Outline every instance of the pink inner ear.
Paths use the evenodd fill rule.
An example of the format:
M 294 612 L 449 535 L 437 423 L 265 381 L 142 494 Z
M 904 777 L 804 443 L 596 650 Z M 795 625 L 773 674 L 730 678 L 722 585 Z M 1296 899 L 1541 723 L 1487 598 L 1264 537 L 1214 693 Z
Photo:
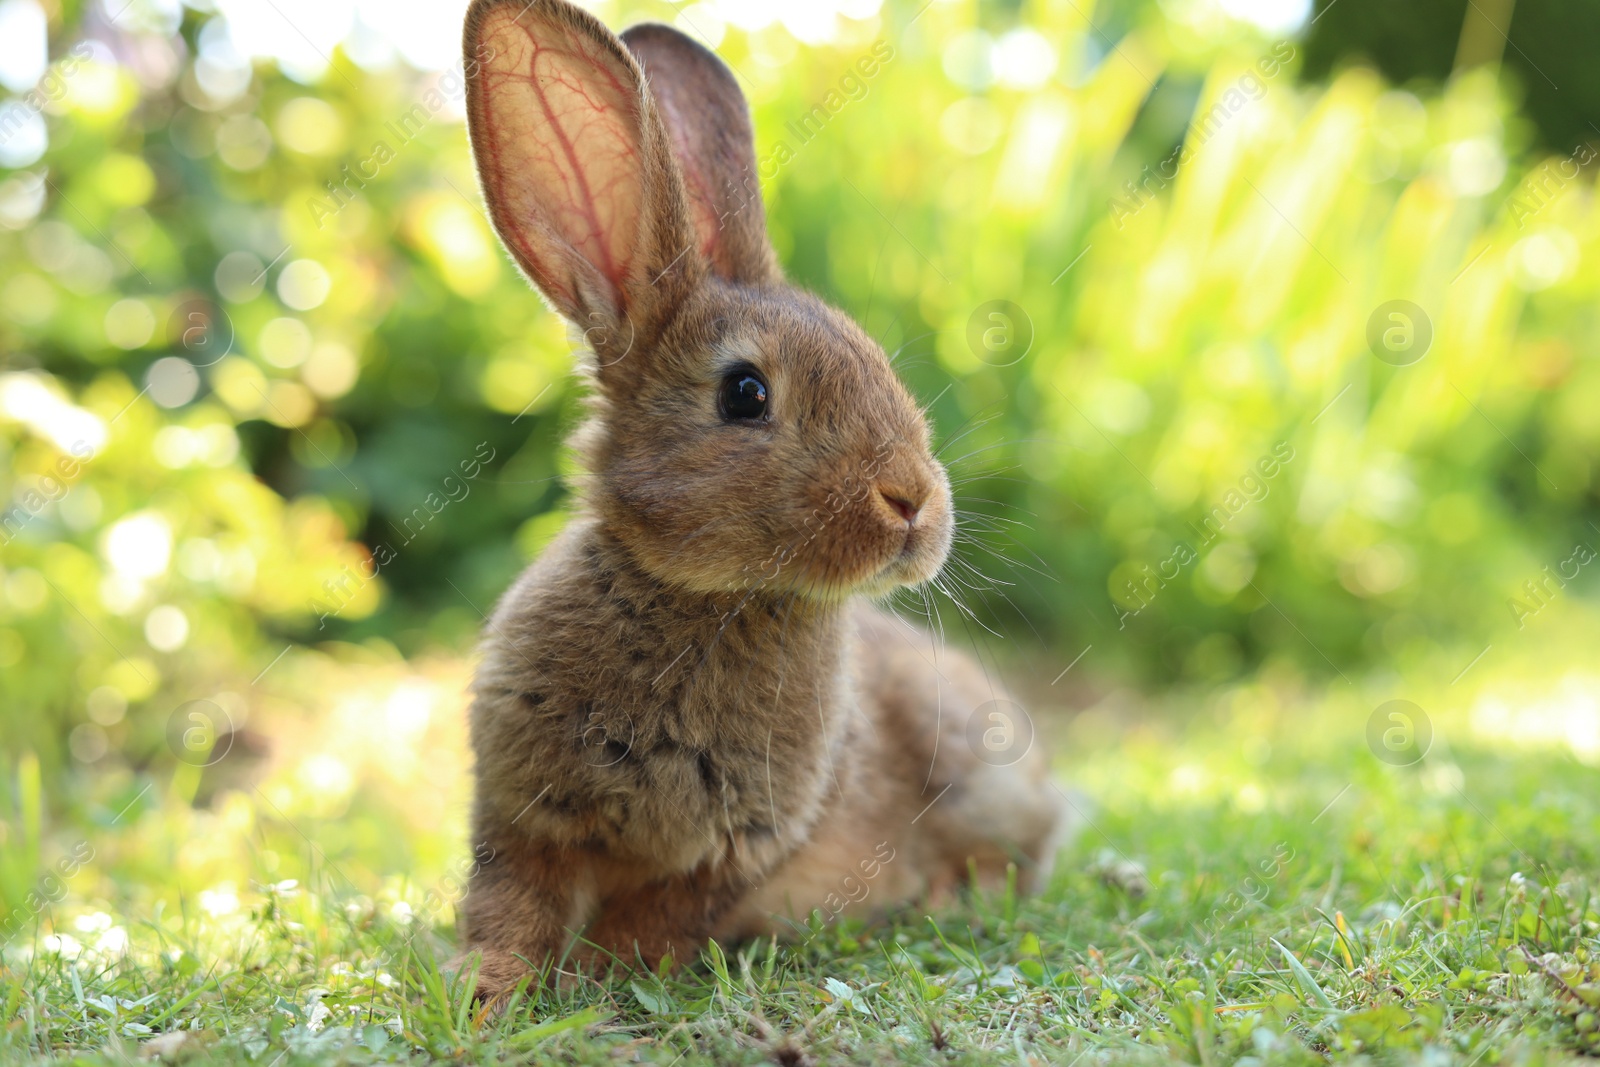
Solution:
M 719 214 L 716 195 L 702 170 L 694 164 L 698 154 L 697 148 L 688 135 L 689 124 L 679 115 L 672 99 L 664 94 L 657 97 L 657 103 L 662 112 L 674 143 L 674 154 L 682 171 L 695 233 L 700 237 L 700 252 L 709 260 L 715 261 L 718 235 L 723 221 Z
M 507 236 L 539 284 L 558 298 L 577 304 L 570 271 L 549 236 L 560 237 L 620 293 L 633 276 L 642 210 L 638 90 L 625 67 L 600 44 L 539 13 L 541 5 L 508 4 L 489 11 L 481 35 L 481 165 L 488 195 L 499 203 Z

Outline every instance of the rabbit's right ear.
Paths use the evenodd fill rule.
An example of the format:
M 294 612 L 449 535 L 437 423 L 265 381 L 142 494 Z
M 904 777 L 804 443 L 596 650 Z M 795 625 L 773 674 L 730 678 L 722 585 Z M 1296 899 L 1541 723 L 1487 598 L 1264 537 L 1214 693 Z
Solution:
M 595 17 L 563 0 L 474 0 L 467 14 L 465 34 L 468 127 L 485 200 L 495 228 L 519 265 L 559 311 L 579 326 L 596 349 L 627 345 L 657 329 L 704 274 L 705 262 L 698 249 L 669 140 L 634 57 Z
M 781 279 L 776 256 L 768 239 L 754 148 L 754 137 L 748 105 L 731 71 L 716 54 L 670 26 L 645 22 L 622 32 L 621 39 L 642 66 L 662 120 L 672 139 L 695 231 L 711 270 L 731 282 L 758 284 Z

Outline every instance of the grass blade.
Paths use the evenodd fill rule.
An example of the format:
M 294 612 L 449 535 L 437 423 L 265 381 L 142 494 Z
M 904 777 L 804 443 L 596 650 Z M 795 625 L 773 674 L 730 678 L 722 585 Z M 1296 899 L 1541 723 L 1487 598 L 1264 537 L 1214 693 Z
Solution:
M 1333 1011 L 1338 1010 L 1311 974 L 1294 954 L 1285 946 L 1275 939 L 1270 939 L 1283 956 L 1302 991 L 1319 1006 L 1326 1010 Z

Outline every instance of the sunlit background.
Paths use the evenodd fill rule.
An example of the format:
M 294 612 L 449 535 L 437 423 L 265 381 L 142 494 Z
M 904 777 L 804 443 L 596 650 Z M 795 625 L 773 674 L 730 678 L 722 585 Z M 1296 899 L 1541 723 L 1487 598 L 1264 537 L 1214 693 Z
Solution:
M 1409 698 L 1455 741 L 1600 763 L 1595 468 L 1600 442 L 1600 217 L 1595 208 L 1592 44 L 1573 5 L 1323 0 L 932 1 L 597 3 L 608 24 L 666 19 L 720 51 L 751 98 L 773 240 L 793 278 L 843 307 L 881 339 L 931 413 L 968 519 L 932 622 L 1003 667 L 1068 772 L 1128 738 L 1150 749 L 1154 705 L 1208 709 L 1226 723 L 1292 722 L 1314 704 L 1329 735 L 1358 746 L 1374 706 Z M 54 942 L 113 952 L 128 936 L 124 918 L 172 905 L 226 920 L 255 899 L 318 885 L 389 911 L 426 908 L 464 846 L 464 689 L 483 612 L 567 518 L 563 437 L 579 410 L 567 330 L 525 287 L 487 227 L 465 142 L 457 0 L 0 0 L 0 713 L 0 907 L 28 910 Z M 1244 745 L 1238 773 L 1183 764 L 1119 785 L 1179 804 L 1205 793 L 1257 808 L 1272 801 L 1262 752 Z M 54 909 L 32 909 L 41 871 L 83 841 L 94 849 Z M 1104 804 L 1116 784 L 1085 767 L 1084 784 Z M 6 942 L 6 958 L 34 951 L 32 935 Z M 871 78 L 853 64 L 887 49 Z

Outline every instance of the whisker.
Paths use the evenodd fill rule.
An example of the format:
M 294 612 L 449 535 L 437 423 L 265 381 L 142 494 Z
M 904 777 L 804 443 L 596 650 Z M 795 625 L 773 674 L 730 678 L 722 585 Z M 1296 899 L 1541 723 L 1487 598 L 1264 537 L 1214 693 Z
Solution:
M 941 582 L 937 578 L 934 583 L 950 602 L 967 618 L 992 634 L 998 639 L 1003 639 L 1002 635 L 990 628 L 978 617 L 974 611 Z
M 1019 464 L 1006 467 L 994 468 L 993 470 L 977 469 L 965 472 L 958 472 L 949 480 L 952 490 L 981 481 L 1002 481 L 1020 485 L 1032 485 L 1036 484 L 1034 479 L 1007 476 L 1007 472 L 1021 469 Z
M 920 412 L 925 419 L 929 417 L 929 412 L 935 403 L 954 386 L 953 380 L 945 386 L 934 398 L 925 404 L 920 406 Z
M 954 587 L 958 586 L 966 592 L 980 597 L 1001 592 L 999 585 L 1013 585 L 1016 583 L 1007 583 L 997 579 L 991 579 L 985 576 L 980 572 L 974 572 L 978 580 L 976 583 L 969 580 L 961 574 L 953 570 L 946 573 L 945 578 L 948 586 L 954 593 Z
M 901 354 L 911 345 L 925 338 L 934 336 L 943 331 L 935 330 L 930 330 L 905 342 L 895 350 L 896 351 L 888 356 L 889 360 L 892 366 Z
M 1019 563 L 989 546 L 983 546 L 988 551 L 1014 565 L 1022 566 L 1054 581 L 1059 583 L 1061 578 L 1053 572 L 1048 562 L 1029 546 L 1009 536 L 1005 536 L 1005 540 L 1032 558 L 1038 564 L 1038 568 L 1031 567 L 1026 564 Z
M 1034 635 L 1035 639 L 1042 645 L 1046 643 L 1044 637 L 1034 625 L 1031 619 L 1003 590 L 993 590 L 1023 621 Z
M 962 544 L 969 544 L 1011 567 L 1020 567 L 1058 584 L 1061 579 L 1051 571 L 1048 563 L 1029 547 L 1007 536 L 1006 540 L 1037 561 L 1038 567 L 1012 558 L 994 546 L 975 537 L 968 533 L 962 532 Z
M 998 591 L 999 586 L 1014 587 L 1017 583 L 986 574 L 975 566 L 970 560 L 954 558 L 950 561 L 956 568 L 965 568 L 967 573 L 975 577 L 980 584 L 975 585 L 961 577 L 961 571 L 952 571 L 950 576 L 970 591 L 975 593 L 991 591 Z
M 992 534 L 999 534 L 1004 528 L 1001 524 L 1007 521 L 1003 517 L 972 513 L 960 515 L 955 521 L 957 529 L 971 530 Z M 1014 523 L 1020 524 L 1019 520 L 1008 520 Z
M 947 461 L 945 465 L 951 467 L 963 462 L 976 456 L 996 449 L 1010 447 L 1017 444 L 1038 443 L 1050 440 L 1039 438 L 1037 439 L 1024 439 L 1003 441 L 982 447 L 966 454 L 958 459 Z
M 875 259 L 872 278 L 869 284 L 868 296 L 865 309 L 861 317 L 863 322 L 869 321 L 876 288 L 876 282 L 883 260 L 884 253 L 890 238 L 890 232 L 886 232 Z M 887 336 L 888 330 L 900 321 L 900 316 L 896 315 L 891 318 L 889 325 L 885 327 L 883 334 L 878 339 L 878 345 L 882 346 L 882 336 Z M 905 200 L 903 196 L 901 202 L 896 207 L 895 211 L 896 217 Z
M 945 630 L 942 616 L 938 609 L 937 603 L 930 592 L 927 586 L 919 586 L 919 590 L 922 594 L 924 601 L 927 606 L 929 614 L 936 628 L 937 637 L 940 645 L 945 644 Z
M 1037 518 L 1036 514 L 1017 505 L 1009 502 L 980 497 L 975 497 L 968 495 L 958 495 L 953 498 L 958 501 L 971 501 L 988 504 L 998 507 L 1019 511 L 1032 517 Z
M 998 411 L 993 414 L 980 418 L 976 411 L 960 424 L 956 428 L 933 452 L 934 458 L 938 459 L 948 448 L 966 437 L 1000 418 L 1003 413 Z

